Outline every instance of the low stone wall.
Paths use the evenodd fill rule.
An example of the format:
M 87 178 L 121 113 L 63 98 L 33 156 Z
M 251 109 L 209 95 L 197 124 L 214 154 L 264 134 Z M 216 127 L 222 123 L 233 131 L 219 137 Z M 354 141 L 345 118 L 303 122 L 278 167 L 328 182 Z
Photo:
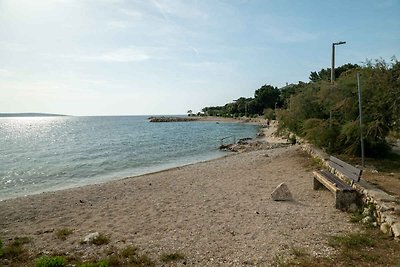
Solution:
M 374 222 L 376 226 L 379 226 L 382 232 L 395 238 L 400 240 L 400 199 L 387 193 L 371 184 L 361 178 L 359 182 L 352 185 L 361 195 L 361 199 L 365 207 L 363 214 L 365 216 L 362 222 L 369 223 Z M 301 148 L 313 157 L 319 159 L 325 168 L 330 168 L 327 162 L 329 155 L 320 149 L 306 142 L 301 142 Z

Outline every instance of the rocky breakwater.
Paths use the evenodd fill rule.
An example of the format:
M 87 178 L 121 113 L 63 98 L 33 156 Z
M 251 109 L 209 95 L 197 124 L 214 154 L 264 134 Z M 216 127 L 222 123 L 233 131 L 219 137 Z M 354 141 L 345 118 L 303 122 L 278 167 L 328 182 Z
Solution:
M 166 117 L 163 116 L 159 117 L 152 117 L 148 118 L 149 122 L 181 122 L 196 121 L 200 119 L 193 117 Z
M 221 143 L 220 150 L 234 152 L 248 152 L 258 150 L 265 150 L 288 146 L 291 144 L 285 143 L 270 143 L 260 140 L 249 138 L 242 138 L 244 139 L 240 139 L 237 143 L 229 144 L 222 144 Z

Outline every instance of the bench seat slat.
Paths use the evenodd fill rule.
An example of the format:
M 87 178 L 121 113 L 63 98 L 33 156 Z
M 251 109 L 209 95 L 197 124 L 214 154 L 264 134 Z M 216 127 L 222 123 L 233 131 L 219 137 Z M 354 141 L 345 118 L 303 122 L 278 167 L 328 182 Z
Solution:
M 333 168 L 337 170 L 346 176 L 350 179 L 355 180 L 353 181 L 359 182 L 361 174 L 362 174 L 362 170 L 359 169 L 335 157 L 331 156 L 330 155 L 329 165 Z
M 351 187 L 351 186 L 347 184 L 330 172 L 325 170 L 321 170 L 316 172 L 321 179 L 318 179 L 319 181 L 324 183 L 326 185 L 328 184 L 324 181 L 321 181 L 322 178 L 322 180 L 326 180 L 330 183 L 331 191 L 335 191 L 339 190 L 344 191 L 354 191 L 355 189 Z M 334 189 L 335 186 L 338 189 Z M 333 188 L 332 186 L 333 184 Z
M 338 171 L 350 179 L 358 182 L 359 178 L 359 176 L 348 170 L 343 168 L 343 167 L 332 161 L 330 161 L 328 162 L 329 166 L 330 166 Z

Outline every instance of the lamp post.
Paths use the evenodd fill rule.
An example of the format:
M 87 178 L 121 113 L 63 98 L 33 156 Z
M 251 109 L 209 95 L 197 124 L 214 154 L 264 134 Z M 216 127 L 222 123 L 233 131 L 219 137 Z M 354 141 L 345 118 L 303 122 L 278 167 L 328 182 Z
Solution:
M 347 43 L 343 41 L 339 41 L 341 42 L 332 43 L 332 59 L 331 76 L 331 82 L 332 86 L 334 84 L 335 76 L 335 46 L 338 45 L 346 44 Z

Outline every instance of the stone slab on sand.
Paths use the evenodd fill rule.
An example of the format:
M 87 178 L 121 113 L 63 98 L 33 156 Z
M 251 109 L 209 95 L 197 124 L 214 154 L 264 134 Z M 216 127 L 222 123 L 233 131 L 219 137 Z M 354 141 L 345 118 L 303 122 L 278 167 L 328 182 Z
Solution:
M 269 264 L 277 254 L 288 255 L 291 247 L 303 248 L 311 254 L 329 255 L 333 249 L 327 245 L 327 236 L 351 231 L 355 226 L 349 223 L 348 215 L 334 208 L 333 198 L 329 191 L 314 191 L 312 185 L 312 173 L 302 166 L 306 160 L 296 146 L 265 151 L 261 150 L 232 155 L 212 161 L 190 165 L 152 174 L 84 187 L 4 201 L 0 202 L 0 236 L 5 240 L 18 236 L 31 236 L 32 242 L 29 246 L 35 253 L 43 251 L 50 253 L 79 253 L 88 257 L 103 253 L 111 246 L 122 248 L 132 243 L 155 260 L 164 252 L 182 252 L 186 257 L 186 264 L 198 266 L 241 266 L 247 264 Z M 294 200 L 289 202 L 276 202 L 271 199 L 270 194 L 277 185 L 284 181 L 290 187 Z M 97 232 L 110 236 L 110 244 L 100 247 L 80 243 L 87 234 Z M 75 230 L 65 241 L 56 238 L 55 231 L 62 228 L 69 228 Z

